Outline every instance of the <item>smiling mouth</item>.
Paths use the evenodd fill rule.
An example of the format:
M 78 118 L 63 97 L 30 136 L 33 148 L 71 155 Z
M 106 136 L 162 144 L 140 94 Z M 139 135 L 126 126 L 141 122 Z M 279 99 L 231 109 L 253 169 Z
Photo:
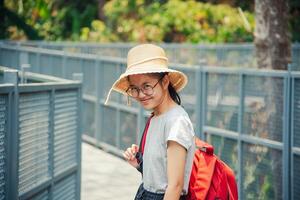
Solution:
M 148 99 L 140 100 L 141 102 L 145 102 L 151 99 L 151 98 Z

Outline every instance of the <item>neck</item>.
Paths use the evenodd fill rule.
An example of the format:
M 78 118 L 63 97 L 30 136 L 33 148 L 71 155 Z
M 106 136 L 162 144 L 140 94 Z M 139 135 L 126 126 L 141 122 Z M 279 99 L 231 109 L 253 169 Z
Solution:
M 166 112 L 173 107 L 177 105 L 170 96 L 168 92 L 163 99 L 163 100 L 158 106 L 153 109 L 154 115 L 157 116 L 162 114 Z

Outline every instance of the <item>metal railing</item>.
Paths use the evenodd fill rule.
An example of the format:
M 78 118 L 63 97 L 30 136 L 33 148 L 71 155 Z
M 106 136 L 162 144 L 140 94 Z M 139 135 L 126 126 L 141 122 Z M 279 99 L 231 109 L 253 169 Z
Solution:
M 171 63 L 177 63 L 198 65 L 204 61 L 207 66 L 225 66 L 230 67 L 234 66 L 238 67 L 257 68 L 256 64 L 256 59 L 254 45 L 250 43 L 214 44 L 190 44 L 168 43 L 160 43 L 159 45 L 165 49 Z M 36 47 L 48 49 L 61 50 L 69 52 L 91 54 L 114 57 L 126 58 L 128 50 L 136 44 L 134 43 L 104 43 L 80 42 L 58 42 L 36 41 L 23 41 L 19 42 L 11 41 L 3 41 L 3 42 L 14 45 Z M 300 44 L 295 42 L 292 46 L 291 58 L 293 65 L 291 66 L 293 70 L 300 71 Z
M 196 134 L 202 138 L 207 140 L 215 146 L 215 153 L 219 156 L 234 169 L 237 176 L 240 199 L 299 199 L 300 195 L 299 173 L 300 159 L 300 128 L 299 123 L 300 103 L 300 73 L 287 71 L 264 70 L 180 65 L 171 64 L 172 68 L 180 70 L 186 73 L 189 79 L 188 85 L 180 94 L 184 106 L 190 116 L 195 128 Z M 83 110 L 84 139 L 110 151 L 120 154 L 122 150 L 134 143 L 138 142 L 148 113 L 141 108 L 136 102 L 132 102 L 132 107 L 126 106 L 126 98 L 119 94 L 113 93 L 108 106 L 104 106 L 104 100 L 112 84 L 125 69 L 125 59 L 114 58 L 88 54 L 82 54 L 35 48 L 0 45 L 0 64 L 17 68 L 22 63 L 29 63 L 34 71 L 49 74 L 69 79 L 72 73 L 83 73 L 83 97 L 84 101 Z
M 80 199 L 81 173 L 81 127 L 80 123 L 81 101 L 81 83 L 78 81 L 72 81 L 23 71 L 22 73 L 12 69 L 0 67 L 0 175 L 0 199 L 8 200 L 23 199 Z

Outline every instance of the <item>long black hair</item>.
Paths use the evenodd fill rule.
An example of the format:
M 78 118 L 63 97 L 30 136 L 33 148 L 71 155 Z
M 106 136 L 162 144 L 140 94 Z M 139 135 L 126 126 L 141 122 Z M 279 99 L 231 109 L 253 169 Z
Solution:
M 168 88 L 169 93 L 173 101 L 177 103 L 179 105 L 181 105 L 181 99 L 179 95 L 176 91 L 174 87 L 173 87 L 171 83 L 169 83 Z M 158 74 L 156 75 L 160 77 L 158 78 L 161 79 L 168 74 L 167 71 L 166 73 L 154 73 L 154 75 Z

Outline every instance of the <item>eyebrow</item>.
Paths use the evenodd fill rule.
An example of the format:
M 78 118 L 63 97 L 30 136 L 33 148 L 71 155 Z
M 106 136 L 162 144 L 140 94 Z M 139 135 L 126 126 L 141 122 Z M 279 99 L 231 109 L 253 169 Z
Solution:
M 150 84 L 149 83 L 151 82 L 145 82 L 140 85 Z M 129 87 L 133 87 L 137 85 L 130 84 Z

